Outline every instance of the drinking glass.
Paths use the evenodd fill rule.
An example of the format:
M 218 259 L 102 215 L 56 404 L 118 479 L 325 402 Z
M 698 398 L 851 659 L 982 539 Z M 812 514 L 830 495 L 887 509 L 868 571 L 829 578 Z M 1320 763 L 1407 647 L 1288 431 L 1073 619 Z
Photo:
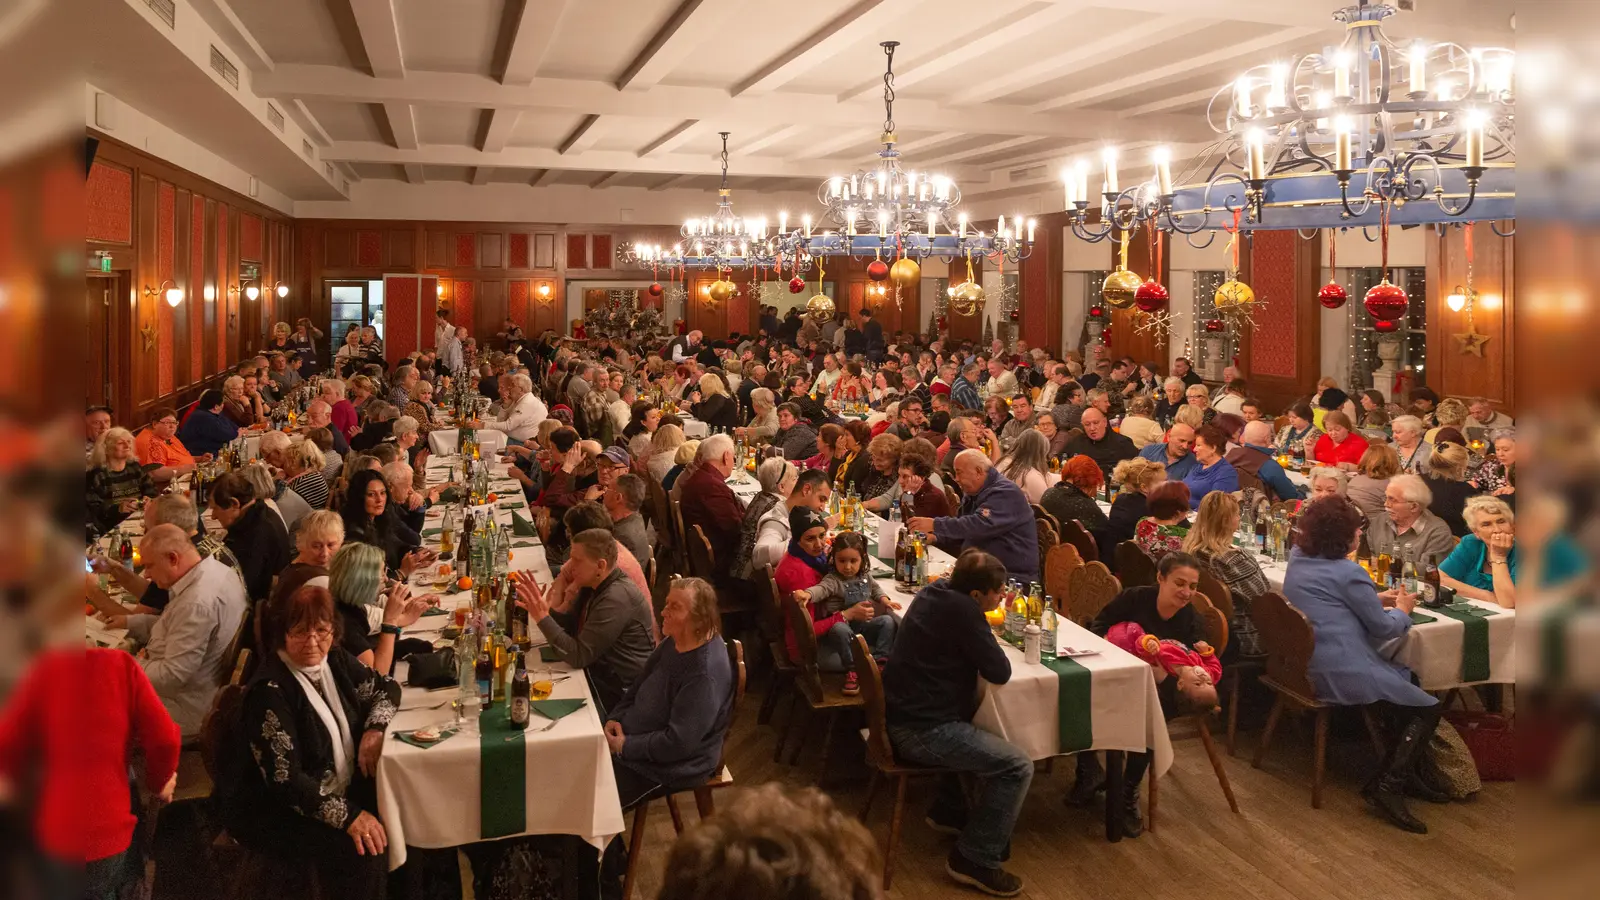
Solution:
M 553 691 L 554 684 L 552 671 L 549 666 L 541 665 L 533 669 L 530 673 L 530 694 L 533 700 L 547 700 Z
M 481 714 L 481 699 L 475 689 L 469 693 L 459 698 L 452 704 L 456 714 L 456 724 L 464 733 L 469 735 L 478 733 Z

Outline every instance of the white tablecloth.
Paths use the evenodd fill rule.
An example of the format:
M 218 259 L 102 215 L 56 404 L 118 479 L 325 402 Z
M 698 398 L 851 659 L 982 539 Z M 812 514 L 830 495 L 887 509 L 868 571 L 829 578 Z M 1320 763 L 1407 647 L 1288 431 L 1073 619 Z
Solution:
M 432 454 L 443 455 L 456 454 L 459 448 L 459 430 L 454 428 L 432 430 L 429 434 L 429 448 Z M 477 434 L 482 454 L 501 451 L 507 444 L 506 433 L 489 429 L 478 429 Z
M 623 819 L 601 721 L 581 671 L 555 685 L 552 698 L 586 698 L 588 706 L 562 719 L 550 732 L 535 732 L 546 723 L 537 715 L 526 739 L 526 834 L 576 834 L 600 849 L 623 828 Z M 404 864 L 407 845 L 429 848 L 452 847 L 480 840 L 480 749 L 478 736 L 459 734 L 425 750 L 391 739 L 386 745 L 378 773 L 379 809 L 390 835 L 390 867 Z M 400 712 L 390 727 L 391 734 L 453 721 L 449 701 L 456 695 L 453 689 L 430 692 L 405 687 Z M 541 545 L 512 547 L 512 570 L 531 570 L 543 584 L 552 577 Z M 448 615 L 423 617 L 407 636 L 429 639 L 452 620 Z M 438 458 L 429 461 L 428 481 L 435 484 L 444 481 L 451 460 Z M 439 606 L 447 611 L 468 600 L 467 591 L 442 593 Z M 495 517 L 500 524 L 510 524 L 511 510 L 496 508 Z M 507 467 L 497 463 L 493 470 L 497 479 L 503 477 Z M 429 516 L 427 528 L 436 528 L 441 514 Z M 520 490 L 500 493 L 522 502 Z M 549 665 L 557 674 L 568 671 L 563 663 Z M 425 543 L 437 547 L 436 535 L 425 538 Z M 535 644 L 543 644 L 541 633 L 534 631 Z M 515 543 L 537 539 L 514 538 Z M 422 708 L 443 703 L 438 709 Z

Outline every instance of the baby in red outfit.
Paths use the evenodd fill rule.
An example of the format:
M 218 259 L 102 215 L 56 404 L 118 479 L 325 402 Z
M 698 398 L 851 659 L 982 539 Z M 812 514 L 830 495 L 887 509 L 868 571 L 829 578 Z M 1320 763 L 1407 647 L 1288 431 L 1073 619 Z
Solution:
M 1158 683 L 1168 676 L 1175 677 L 1176 695 L 1184 706 L 1183 713 L 1218 709 L 1218 695 L 1215 685 L 1221 675 L 1221 666 L 1213 648 L 1202 640 L 1192 649 L 1175 640 L 1163 640 L 1144 632 L 1137 623 L 1121 622 L 1111 627 L 1106 636 L 1108 641 L 1145 661 L 1159 670 Z

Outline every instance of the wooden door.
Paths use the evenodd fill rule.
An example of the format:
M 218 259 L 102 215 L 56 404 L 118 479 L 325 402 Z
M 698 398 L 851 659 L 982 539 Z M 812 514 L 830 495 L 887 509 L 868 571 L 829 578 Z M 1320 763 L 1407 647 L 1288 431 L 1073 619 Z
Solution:
M 87 350 L 86 406 L 101 405 L 114 405 L 112 380 L 114 339 L 111 326 L 115 318 L 113 305 L 115 278 L 91 277 L 86 278 Z

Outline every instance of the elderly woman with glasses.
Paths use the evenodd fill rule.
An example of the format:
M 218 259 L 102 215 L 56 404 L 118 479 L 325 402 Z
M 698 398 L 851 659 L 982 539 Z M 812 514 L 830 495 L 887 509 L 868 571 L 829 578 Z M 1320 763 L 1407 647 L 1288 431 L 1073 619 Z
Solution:
M 254 852 L 281 859 L 283 874 L 319 884 L 324 895 L 349 900 L 382 896 L 387 870 L 388 835 L 377 815 L 375 776 L 388 725 L 398 710 L 399 684 L 365 666 L 338 645 L 341 622 L 329 590 L 306 585 L 265 611 L 261 665 L 245 694 L 241 732 L 249 742 L 250 756 L 240 762 L 241 782 L 225 801 L 228 832 Z M 310 896 L 310 885 L 285 885 L 288 895 Z
M 89 460 L 86 495 L 88 519 L 91 529 L 101 533 L 109 531 L 139 507 L 145 497 L 154 497 L 157 492 L 152 479 L 140 464 L 136 454 L 136 440 L 128 430 L 115 426 L 101 435 Z
M 1587 565 L 1576 545 L 1563 534 L 1517 535 L 1514 528 L 1515 514 L 1503 500 L 1490 496 L 1474 496 L 1467 501 L 1463 516 L 1471 532 L 1440 565 L 1440 581 L 1464 598 L 1494 603 L 1506 608 L 1516 608 L 1519 584 L 1529 580 L 1525 570 L 1534 572 L 1535 587 L 1552 588 L 1569 582 L 1586 571 Z
M 1421 419 L 1412 415 L 1403 415 L 1394 418 L 1390 424 L 1393 437 L 1392 447 L 1396 454 L 1402 471 L 1421 476 L 1427 472 L 1427 463 L 1434 447 L 1422 440 L 1426 429 Z

